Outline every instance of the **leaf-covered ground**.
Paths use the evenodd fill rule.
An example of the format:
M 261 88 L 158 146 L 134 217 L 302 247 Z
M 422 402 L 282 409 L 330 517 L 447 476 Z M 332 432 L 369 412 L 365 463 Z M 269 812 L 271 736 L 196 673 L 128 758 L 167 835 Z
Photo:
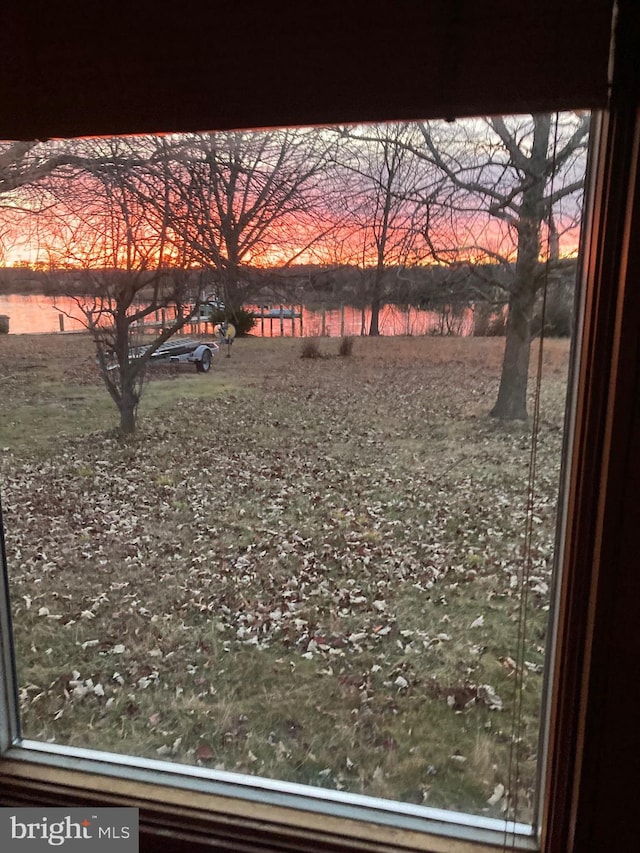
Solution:
M 235 343 L 231 359 L 218 355 L 211 373 L 199 376 L 187 369 L 159 371 L 149 383 L 136 437 L 124 442 L 113 435 L 116 413 L 99 384 L 87 339 L 71 336 L 6 336 L 2 341 L 0 428 L 2 495 L 24 734 L 30 738 L 122 752 L 497 816 L 517 800 L 519 819 L 529 818 L 534 786 L 566 379 L 567 342 L 550 341 L 545 355 L 535 495 L 527 513 L 531 426 L 496 422 L 487 415 L 496 392 L 503 341 L 496 339 L 356 339 L 352 357 L 339 358 L 337 340 L 320 341 L 323 359 L 300 359 L 301 341 L 248 339 Z M 518 631 L 526 617 L 525 642 Z

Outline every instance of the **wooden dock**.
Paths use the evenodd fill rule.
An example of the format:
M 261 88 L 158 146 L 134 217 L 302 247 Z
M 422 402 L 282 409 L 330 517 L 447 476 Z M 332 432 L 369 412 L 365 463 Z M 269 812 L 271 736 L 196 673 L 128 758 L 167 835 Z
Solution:
M 295 306 L 287 307 L 281 305 L 277 307 L 260 306 L 259 310 L 251 312 L 251 316 L 255 319 L 260 321 L 261 336 L 265 336 L 265 323 L 269 322 L 269 332 L 271 337 L 273 337 L 273 325 L 275 320 L 279 325 L 279 330 L 280 336 L 284 336 L 285 332 L 285 322 L 291 323 L 291 336 L 296 337 L 296 320 L 299 320 L 299 336 L 303 337 L 303 321 L 302 306 L 299 306 L 297 311 Z

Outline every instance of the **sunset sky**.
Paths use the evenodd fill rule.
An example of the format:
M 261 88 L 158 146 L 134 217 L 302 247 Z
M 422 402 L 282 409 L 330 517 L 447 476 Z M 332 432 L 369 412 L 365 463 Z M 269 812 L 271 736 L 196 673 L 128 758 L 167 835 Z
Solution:
M 384 261 L 387 266 L 457 261 L 490 262 L 497 256 L 514 261 L 518 236 L 514 225 L 490 213 L 487 199 L 463 193 L 434 169 L 396 143 L 398 138 L 408 147 L 421 145 L 419 125 L 338 129 L 303 129 L 273 132 L 273 138 L 286 134 L 289 173 L 306 168 L 309 156 L 319 139 L 330 154 L 327 167 L 308 182 L 303 203 L 294 206 L 286 189 L 261 208 L 253 204 L 265 187 L 279 151 L 265 133 L 226 134 L 213 145 L 222 164 L 214 174 L 205 157 L 190 157 L 184 176 L 192 181 L 197 166 L 205 191 L 195 201 L 200 219 L 189 225 L 193 232 L 203 228 L 204 214 L 213 222 L 230 211 L 245 242 L 239 242 L 241 264 L 260 266 L 307 264 L 371 266 L 377 262 L 382 233 L 385 239 Z M 0 212 L 0 238 L 6 266 L 26 263 L 43 268 L 77 266 L 81 268 L 158 262 L 160 256 L 186 266 L 207 263 L 208 254 L 227 251 L 222 226 L 208 237 L 213 247 L 204 252 L 191 251 L 192 260 L 180 259 L 180 229 L 166 231 L 161 239 L 156 228 L 159 216 L 129 200 L 127 211 L 130 220 L 124 224 L 118 206 L 109 208 L 102 186 L 92 197 L 89 179 L 78 177 L 69 181 L 69 169 L 63 177 L 49 176 L 35 189 L 24 189 L 5 199 Z M 506 198 L 522 174 L 517 164 L 508 165 L 499 139 L 479 119 L 437 124 L 434 132 L 449 163 L 455 163 L 464 179 L 485 184 Z M 579 193 L 573 193 L 553 208 L 561 256 L 576 256 L 579 238 Z M 143 143 L 136 140 L 83 140 L 76 150 L 103 153 L 106 147 L 130 152 Z M 509 128 L 524 155 L 530 155 L 527 117 L 512 119 Z M 583 151 L 570 160 L 557 180 L 573 182 L 584 168 Z M 567 137 L 577 120 L 573 114 L 564 114 L 559 125 Z M 165 144 L 188 146 L 194 134 L 183 142 L 180 137 L 166 137 Z M 174 192 L 174 204 L 185 210 L 183 189 Z M 547 255 L 545 227 L 541 234 L 541 260 Z M 52 143 L 54 153 L 64 148 L 65 142 Z M 387 200 L 387 216 L 384 220 L 384 192 Z M 284 207 L 274 214 L 280 198 Z

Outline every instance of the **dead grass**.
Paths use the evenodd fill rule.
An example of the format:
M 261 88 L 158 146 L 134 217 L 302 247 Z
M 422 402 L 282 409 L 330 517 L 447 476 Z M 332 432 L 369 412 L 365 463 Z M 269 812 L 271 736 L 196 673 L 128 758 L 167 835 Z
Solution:
M 547 343 L 531 558 L 526 588 L 528 635 L 523 662 L 516 657 L 516 635 L 521 606 L 530 435 L 526 424 L 501 425 L 486 416 L 496 392 L 503 344 L 499 339 L 389 338 L 359 340 L 350 359 L 338 358 L 339 340 L 325 339 L 323 360 L 300 360 L 300 339 L 243 339 L 203 377 L 188 369 L 158 371 L 148 385 L 138 434 L 124 443 L 110 434 L 117 417 L 97 379 L 89 342 L 81 336 L 8 336 L 0 340 L 2 354 L 0 424 L 4 507 L 24 733 L 30 737 L 214 767 L 485 814 L 501 814 L 506 797 L 488 804 L 498 785 L 515 795 L 508 768 L 518 754 L 522 803 L 531 800 L 534 779 L 568 348 L 565 341 Z M 523 721 L 514 729 L 515 685 L 522 673 Z

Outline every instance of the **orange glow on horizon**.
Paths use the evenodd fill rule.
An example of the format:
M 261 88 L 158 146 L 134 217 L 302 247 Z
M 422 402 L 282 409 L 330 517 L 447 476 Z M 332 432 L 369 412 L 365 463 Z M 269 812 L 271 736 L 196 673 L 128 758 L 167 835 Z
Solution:
M 125 269 L 171 267 L 186 269 L 207 266 L 199 259 L 188 260 L 170 243 L 163 243 L 161 259 L 158 238 L 148 229 L 141 227 L 133 242 L 128 244 L 119 233 L 100 237 L 89 213 L 82 218 L 71 216 L 46 218 L 42 213 L 35 223 L 25 213 L 12 224 L 12 243 L 5 239 L 3 263 L 7 267 L 29 267 L 35 270 L 70 269 Z M 348 266 L 371 269 L 377 264 L 376 249 L 368 227 L 337 225 L 327 213 L 312 221 L 300 221 L 296 216 L 278 224 L 277 229 L 258 250 L 245 252 L 241 260 L 242 266 L 263 269 L 314 265 L 327 267 Z M 430 245 L 420 233 L 409 256 L 391 253 L 385 259 L 385 266 L 427 266 L 457 263 L 490 264 L 502 259 L 515 263 L 517 250 L 515 235 L 504 223 L 482 211 L 438 222 L 430 235 Z M 559 233 L 557 254 L 561 258 L 578 257 L 580 227 L 573 222 L 564 225 L 559 216 L 555 223 Z M 540 261 L 545 261 L 549 252 L 546 229 L 542 227 Z M 130 257 L 133 246 L 133 263 Z

